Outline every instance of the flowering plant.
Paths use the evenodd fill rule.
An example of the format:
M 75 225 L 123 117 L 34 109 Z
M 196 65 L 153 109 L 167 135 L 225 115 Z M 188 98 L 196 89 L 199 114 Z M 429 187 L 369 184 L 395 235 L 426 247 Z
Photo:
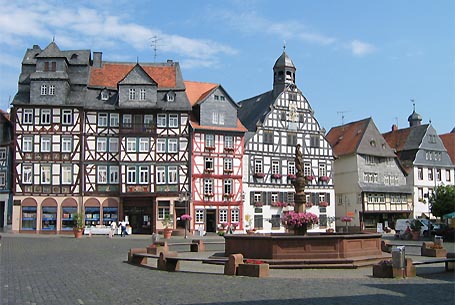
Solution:
M 321 201 L 320 203 L 319 201 L 319 206 L 321 207 L 325 207 L 329 206 L 329 203 L 325 201 Z
M 192 218 L 191 216 L 187 214 L 184 214 L 179 218 L 184 221 L 191 220 Z
M 330 177 L 326 176 L 322 176 L 318 178 L 320 179 L 318 180 L 326 182 L 330 180 Z
M 284 207 L 288 205 L 288 203 L 284 202 L 276 201 L 278 202 L 273 202 L 272 201 L 271 206 L 276 207 Z
M 263 203 L 261 202 L 254 202 L 254 206 L 257 207 L 262 207 L 263 205 Z
M 314 180 L 314 176 L 310 175 L 306 176 L 305 175 L 305 179 L 309 181 L 310 181 Z
M 287 178 L 288 176 L 288 180 L 289 179 L 293 180 L 296 179 L 296 175 L 294 174 L 288 174 Z
M 306 207 L 310 208 L 314 205 L 313 204 L 312 202 L 306 202 L 305 206 L 306 204 Z
M 220 228 L 225 229 L 226 228 L 228 224 L 226 223 L 220 223 Z
M 317 224 L 319 220 L 317 215 L 314 214 L 309 212 L 298 213 L 298 212 L 291 211 L 289 212 L 284 214 L 281 220 L 283 225 L 289 229 L 304 227 L 308 226 L 310 224 Z
M 238 226 L 239 224 L 236 222 L 232 223 L 231 224 L 232 228 L 235 230 Z
M 254 177 L 259 178 L 264 178 L 265 176 L 265 174 L 264 173 L 256 172 L 258 173 L 254 173 Z
M 281 179 L 282 178 L 282 174 L 278 173 L 274 173 L 276 174 L 272 174 L 272 178 L 277 179 Z
M 352 218 L 351 217 L 345 216 L 346 217 L 342 217 L 341 221 L 346 222 L 351 222 L 352 220 Z

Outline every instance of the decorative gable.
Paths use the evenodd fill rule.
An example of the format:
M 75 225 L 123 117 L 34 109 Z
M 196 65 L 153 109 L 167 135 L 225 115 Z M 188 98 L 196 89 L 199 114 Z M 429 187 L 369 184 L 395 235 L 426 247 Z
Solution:
M 118 83 L 119 99 L 119 107 L 130 108 L 136 108 L 153 107 L 157 105 L 157 82 L 150 77 L 139 64 L 136 64 L 130 72 Z

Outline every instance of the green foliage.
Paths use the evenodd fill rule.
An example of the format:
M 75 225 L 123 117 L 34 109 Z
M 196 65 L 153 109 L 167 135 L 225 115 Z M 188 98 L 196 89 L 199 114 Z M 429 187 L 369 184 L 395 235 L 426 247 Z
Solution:
M 76 213 L 73 217 L 75 228 L 79 229 L 83 229 L 84 225 L 84 215 L 81 213 Z
M 164 219 L 161 221 L 164 227 L 167 228 L 172 227 L 173 223 L 173 215 L 166 215 Z
M 410 228 L 412 232 L 413 231 L 416 232 L 421 230 L 421 228 L 423 225 L 419 220 L 415 219 L 413 219 L 410 224 Z
M 437 217 L 441 217 L 444 215 L 455 211 L 455 185 L 446 185 L 448 186 L 441 185 L 436 188 L 435 191 L 429 200 L 432 214 Z

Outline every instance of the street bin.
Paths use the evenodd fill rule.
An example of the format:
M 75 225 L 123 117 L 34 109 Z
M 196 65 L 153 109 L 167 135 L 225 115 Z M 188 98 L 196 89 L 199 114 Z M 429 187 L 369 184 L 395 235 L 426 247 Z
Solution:
M 397 246 L 392 249 L 392 264 L 393 268 L 397 268 L 404 269 L 406 265 L 405 262 L 405 246 Z

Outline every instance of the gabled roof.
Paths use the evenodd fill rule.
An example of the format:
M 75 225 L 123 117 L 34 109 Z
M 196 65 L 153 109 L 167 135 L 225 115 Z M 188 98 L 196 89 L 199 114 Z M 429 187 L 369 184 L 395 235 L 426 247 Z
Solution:
M 66 57 L 60 50 L 55 42 L 51 42 L 40 54 L 35 57 L 40 58 L 66 58 Z
M 114 63 L 104 62 L 102 68 L 91 68 L 89 82 L 88 86 L 98 87 L 117 88 L 117 84 L 133 69 L 136 64 L 132 63 Z M 176 77 L 176 65 L 148 64 L 140 64 L 141 68 L 157 83 L 159 88 L 174 88 L 177 86 Z
M 238 111 L 238 116 L 243 125 L 251 132 L 255 132 L 257 127 L 256 127 L 258 123 L 263 123 L 266 116 L 271 110 L 271 105 L 274 103 L 275 99 L 273 96 L 273 91 L 269 91 L 264 93 L 248 99 L 239 102 L 240 107 Z
M 219 86 L 218 84 L 202 82 L 188 81 L 184 81 L 184 82 L 186 89 L 186 93 L 190 102 L 191 106 L 195 105 L 199 102 L 203 100 L 215 89 Z
M 119 80 L 119 84 L 124 84 L 143 85 L 157 85 L 157 84 L 143 68 L 138 64 L 136 64 L 124 78 L 120 81 Z
M 398 152 L 409 150 L 415 150 L 419 149 L 420 145 L 422 142 L 423 138 L 428 130 L 429 124 L 417 126 L 396 130 L 393 130 L 387 133 L 384 133 L 383 136 L 391 148 L 396 150 Z
M 326 137 L 332 147 L 334 155 L 338 156 L 347 155 L 351 154 L 356 153 L 358 147 L 363 137 L 371 118 L 370 118 L 355 122 L 331 128 Z
M 455 132 L 453 129 L 451 133 L 450 133 L 439 135 L 439 136 L 443 143 L 446 149 L 453 164 L 455 164 Z

